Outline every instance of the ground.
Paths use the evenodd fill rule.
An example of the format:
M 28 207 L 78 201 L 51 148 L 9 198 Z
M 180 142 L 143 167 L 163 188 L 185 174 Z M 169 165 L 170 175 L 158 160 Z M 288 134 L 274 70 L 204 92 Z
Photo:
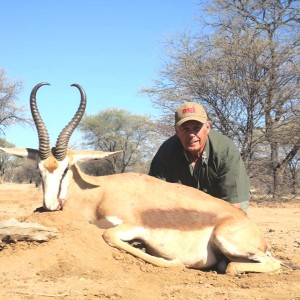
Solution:
M 0 184 L 0 220 L 15 218 L 21 221 L 36 222 L 46 226 L 55 227 L 59 230 L 58 237 L 44 243 L 30 242 L 20 242 L 13 244 L 6 244 L 0 252 L 1 275 L 0 280 L 0 299 L 36 299 L 40 300 L 49 299 L 84 300 L 93 299 L 129 300 L 136 299 L 151 300 L 224 299 L 300 299 L 300 270 L 294 271 L 285 268 L 278 274 L 244 274 L 240 276 L 221 275 L 211 271 L 169 269 L 156 267 L 109 246 L 101 238 L 102 230 L 88 223 L 81 217 L 80 212 L 75 212 L 68 208 L 58 212 L 34 212 L 36 208 L 41 207 L 41 190 L 29 184 L 18 185 L 12 184 Z M 295 199 L 291 201 L 261 202 L 252 202 L 249 209 L 249 217 L 263 230 L 272 255 L 288 264 L 300 266 L 300 201 Z

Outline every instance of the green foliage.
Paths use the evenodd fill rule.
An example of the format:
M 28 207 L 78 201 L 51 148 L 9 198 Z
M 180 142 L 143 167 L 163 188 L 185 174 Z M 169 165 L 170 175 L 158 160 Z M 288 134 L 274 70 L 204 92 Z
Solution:
M 0 183 L 4 180 L 4 176 L 6 168 L 10 166 L 10 157 L 4 153 L 5 152 L 0 151 Z M 0 138 L 0 147 L 8 148 L 10 147 L 14 147 L 14 145 L 5 140 L 6 139 Z
M 7 148 L 11 148 L 15 146 L 15 145 L 5 140 L 5 139 L 0 137 L 0 147 Z
M 156 127 L 149 117 L 133 114 L 121 109 L 107 109 L 96 115 L 85 116 L 80 123 L 79 128 L 83 133 L 84 147 L 97 150 L 112 151 L 122 150 L 123 154 L 118 157 L 109 160 L 112 169 L 117 173 L 134 170 L 135 167 L 140 168 L 141 164 L 146 164 L 152 157 L 161 141 L 160 136 L 156 131 Z
M 35 182 L 36 184 L 40 181 L 40 177 L 38 169 L 35 161 L 27 160 L 6 154 L 0 150 L 0 182 L 4 181 L 9 182 L 16 182 L 20 183 L 27 182 Z M 10 143 L 4 139 L 0 137 L 0 147 L 9 148 L 14 148 L 15 146 L 14 144 Z
M 84 173 L 95 176 L 99 176 L 108 175 L 114 174 L 114 172 L 109 161 L 105 160 L 102 160 L 98 161 L 93 161 L 80 163 L 80 167 Z
M 187 31 L 168 40 L 168 56 L 158 75 L 158 79 L 154 81 L 154 87 L 142 90 L 151 96 L 155 106 L 165 113 L 162 118 L 162 123 L 166 120 L 173 125 L 174 108 L 185 101 L 194 101 L 203 104 L 207 110 L 214 127 L 235 141 L 249 170 L 256 179 L 261 175 L 260 182 L 266 182 L 264 174 L 266 167 L 271 179 L 266 183 L 270 188 L 270 193 L 274 195 L 279 194 L 285 184 L 287 169 L 300 151 L 300 125 L 299 121 L 300 93 L 300 50 L 299 45 L 300 19 L 299 1 L 295 0 L 288 1 L 258 0 L 249 1 L 221 0 L 213 0 L 207 3 L 207 14 L 201 16 L 208 21 L 201 24 L 201 31 L 192 34 Z M 268 157 L 268 164 L 257 164 L 263 157 Z

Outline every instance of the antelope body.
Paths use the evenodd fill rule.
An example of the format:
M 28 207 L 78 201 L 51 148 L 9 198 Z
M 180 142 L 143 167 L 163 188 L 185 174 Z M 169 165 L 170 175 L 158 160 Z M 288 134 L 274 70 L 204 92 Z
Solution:
M 81 211 L 86 217 L 88 221 L 104 229 L 103 238 L 109 245 L 127 251 L 133 255 L 157 266 L 170 267 L 182 267 L 202 269 L 211 267 L 217 264 L 225 258 L 230 261 L 225 272 L 231 274 L 237 274 L 245 272 L 274 272 L 280 270 L 280 262 L 272 257 L 267 250 L 267 246 L 262 233 L 255 224 L 251 222 L 243 211 L 222 200 L 215 198 L 196 189 L 179 184 L 169 183 L 146 175 L 134 173 L 128 173 L 97 177 L 84 174 L 76 163 L 80 161 L 108 158 L 119 154 L 119 152 L 81 151 L 73 151 L 67 149 L 69 139 L 82 117 L 85 109 L 86 99 L 85 93 L 81 86 L 75 84 L 81 94 L 81 102 L 75 115 L 68 125 L 61 132 L 54 148 L 50 149 L 49 137 L 36 105 L 36 94 L 38 89 L 47 83 L 39 83 L 32 91 L 30 98 L 31 109 L 38 133 L 39 139 L 39 149 L 5 148 L 0 148 L 8 154 L 36 160 L 41 174 L 43 187 L 43 206 L 50 211 L 71 207 Z M 133 240 L 141 240 L 146 248 L 146 252 L 140 250 L 127 243 Z

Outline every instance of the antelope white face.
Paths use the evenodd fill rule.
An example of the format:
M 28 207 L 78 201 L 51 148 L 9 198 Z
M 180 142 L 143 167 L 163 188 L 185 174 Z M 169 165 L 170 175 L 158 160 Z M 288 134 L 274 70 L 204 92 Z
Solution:
M 64 160 L 60 161 L 50 155 L 47 159 L 40 161 L 38 165 L 42 179 L 43 189 L 43 205 L 45 209 L 52 211 L 58 210 L 62 210 L 66 199 L 67 191 L 69 184 L 68 168 L 69 160 L 68 155 Z
M 67 192 L 71 178 L 68 171 L 68 167 L 79 161 L 95 160 L 114 156 L 123 152 L 121 151 L 112 152 L 92 151 L 74 151 L 68 150 L 68 142 L 74 130 L 75 130 L 84 114 L 86 105 L 86 96 L 85 92 L 81 86 L 77 84 L 73 84 L 80 92 L 81 98 L 79 106 L 74 116 L 59 134 L 55 147 L 50 148 L 49 134 L 37 108 L 36 98 L 36 94 L 39 88 L 50 84 L 43 82 L 36 85 L 33 89 L 30 96 L 30 106 L 33 119 L 38 133 L 39 141 L 39 149 L 25 148 L 0 148 L 0 149 L 8 154 L 20 157 L 31 159 L 37 162 L 42 179 L 43 189 L 43 205 L 45 209 L 52 211 L 63 209 L 64 204 L 67 197 Z
M 43 185 L 44 194 L 43 199 L 43 204 L 46 209 L 51 210 L 59 210 L 63 208 L 68 186 L 68 177 L 67 175 L 69 159 L 67 158 L 68 142 L 74 130 L 75 130 L 84 114 L 86 106 L 86 96 L 85 92 L 81 86 L 77 84 L 71 84 L 80 91 L 81 98 L 79 106 L 75 114 L 69 123 L 63 128 L 58 137 L 56 142 L 56 146 L 51 149 L 49 135 L 38 109 L 36 99 L 36 94 L 40 87 L 47 85 L 50 83 L 43 82 L 36 85 L 33 89 L 30 95 L 30 107 L 33 119 L 37 130 L 39 141 L 39 149 L 38 153 L 40 161 L 39 164 L 39 169 L 41 174 Z

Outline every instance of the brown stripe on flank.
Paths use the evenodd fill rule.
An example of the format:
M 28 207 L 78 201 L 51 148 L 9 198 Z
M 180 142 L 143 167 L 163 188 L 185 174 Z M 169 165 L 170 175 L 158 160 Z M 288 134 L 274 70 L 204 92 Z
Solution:
M 166 229 L 191 230 L 197 230 L 216 225 L 216 215 L 211 213 L 200 212 L 196 210 L 182 209 L 165 210 L 155 209 L 152 209 L 141 212 L 141 219 L 142 225 L 149 228 Z
M 57 169 L 58 165 L 58 161 L 52 156 L 48 157 L 44 162 L 44 166 L 50 173 L 54 173 L 52 172 Z

